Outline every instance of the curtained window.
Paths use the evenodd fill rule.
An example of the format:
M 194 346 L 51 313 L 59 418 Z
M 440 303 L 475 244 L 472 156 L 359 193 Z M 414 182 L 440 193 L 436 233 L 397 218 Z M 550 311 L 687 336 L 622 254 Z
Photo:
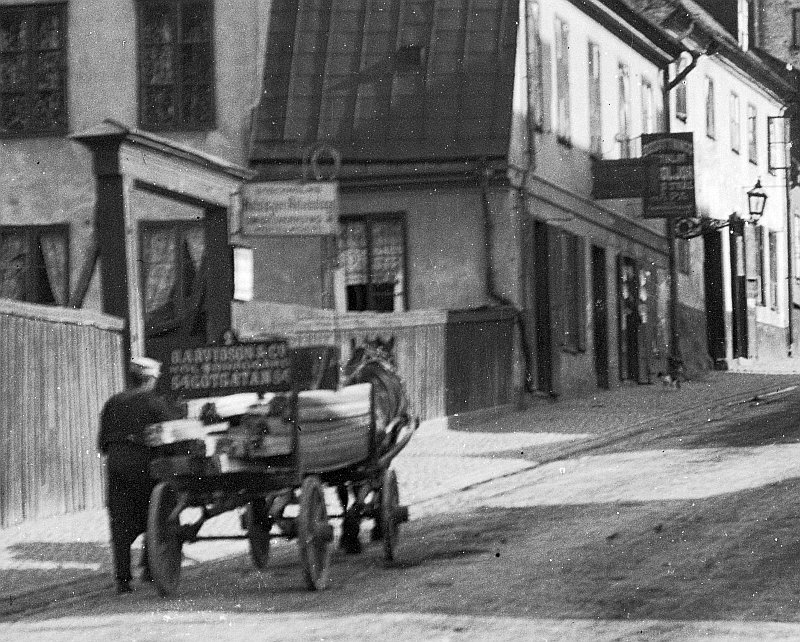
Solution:
M 597 44 L 590 41 L 588 45 L 588 68 L 589 90 L 589 118 L 590 152 L 599 158 L 602 154 L 602 125 L 601 78 L 600 50 Z
M 341 227 L 340 250 L 340 265 L 344 266 L 347 303 L 347 311 L 374 311 L 383 312 L 402 311 L 405 307 L 405 229 L 403 219 L 399 216 L 383 216 L 379 217 L 343 217 Z
M 708 137 L 713 139 L 716 138 L 715 111 L 715 101 L 714 80 L 707 76 L 705 78 L 705 115 L 706 133 Z
M 618 130 L 617 139 L 619 147 L 619 157 L 623 159 L 631 157 L 631 105 L 630 82 L 630 72 L 627 64 L 620 62 L 618 65 L 617 86 L 618 92 Z
M 556 17 L 555 22 L 556 99 L 556 131 L 558 140 L 568 144 L 571 139 L 570 112 L 569 56 L 569 25 L 563 20 Z
M 200 130 L 213 128 L 215 113 L 214 84 L 213 5 L 210 0 L 140 0 L 138 4 L 139 86 L 139 121 L 141 127 L 152 130 Z
M 69 242 L 67 225 L 55 225 L 53 226 L 0 226 L 0 297 L 49 305 L 66 305 L 68 298 L 69 276 Z
M 151 334 L 170 330 L 180 325 L 186 327 L 193 333 L 205 332 L 202 305 L 205 292 L 205 271 L 204 267 L 205 235 L 202 222 L 192 221 L 170 221 L 166 222 L 147 222 L 142 224 L 141 235 L 141 271 L 146 330 Z

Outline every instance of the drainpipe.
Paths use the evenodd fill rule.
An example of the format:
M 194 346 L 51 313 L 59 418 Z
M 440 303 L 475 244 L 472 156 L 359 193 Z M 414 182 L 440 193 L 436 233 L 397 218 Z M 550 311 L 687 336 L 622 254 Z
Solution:
M 479 169 L 480 175 L 479 179 L 480 187 L 484 236 L 485 258 L 485 280 L 487 297 L 494 302 L 514 309 L 515 323 L 519 332 L 525 367 L 525 380 L 524 384 L 526 392 L 530 393 L 534 392 L 531 348 L 528 341 L 527 328 L 522 311 L 509 299 L 498 292 L 496 288 L 493 266 L 493 255 L 494 251 L 492 218 L 489 200 L 489 183 L 494 171 L 482 159 Z

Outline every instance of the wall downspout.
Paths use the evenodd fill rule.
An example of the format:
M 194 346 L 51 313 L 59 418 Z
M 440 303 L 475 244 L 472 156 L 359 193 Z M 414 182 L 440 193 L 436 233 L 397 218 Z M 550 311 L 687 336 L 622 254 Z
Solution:
M 480 186 L 484 239 L 485 255 L 485 273 L 486 295 L 492 302 L 513 308 L 515 321 L 519 333 L 525 368 L 524 386 L 527 393 L 534 392 L 533 379 L 532 356 L 530 345 L 528 340 L 527 327 L 522 311 L 509 299 L 498 292 L 496 286 L 493 265 L 494 250 L 492 217 L 489 199 L 489 184 L 494 171 L 482 160 L 480 167 Z

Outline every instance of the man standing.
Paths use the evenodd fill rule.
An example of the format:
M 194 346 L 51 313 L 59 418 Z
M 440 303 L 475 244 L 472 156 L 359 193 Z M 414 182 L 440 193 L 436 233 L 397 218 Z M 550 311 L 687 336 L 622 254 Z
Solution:
M 131 547 L 135 539 L 146 530 L 150 494 L 156 482 L 148 473 L 153 451 L 147 446 L 145 429 L 148 425 L 180 417 L 180 413 L 153 390 L 160 374 L 161 362 L 145 357 L 135 357 L 130 362 L 130 387 L 110 398 L 101 411 L 98 450 L 107 457 L 107 504 L 109 514 L 113 560 L 118 594 L 131 592 Z M 143 580 L 150 580 L 146 541 L 140 562 Z

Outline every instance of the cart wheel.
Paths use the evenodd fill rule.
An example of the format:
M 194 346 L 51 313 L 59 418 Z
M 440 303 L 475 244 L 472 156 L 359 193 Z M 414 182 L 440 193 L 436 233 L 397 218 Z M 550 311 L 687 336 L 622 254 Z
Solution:
M 257 569 L 262 570 L 266 567 L 269 558 L 270 540 L 270 533 L 272 525 L 272 521 L 269 516 L 267 502 L 262 498 L 253 501 L 248 505 L 246 513 L 246 526 L 249 544 L 250 555 L 254 565 Z
M 383 473 L 380 494 L 380 523 L 385 561 L 390 562 L 395 561 L 398 542 L 399 524 L 408 520 L 407 508 L 399 506 L 399 492 L 397 478 L 395 471 L 387 468 Z
M 310 590 L 321 590 L 326 587 L 328 579 L 328 569 L 330 558 L 329 545 L 333 539 L 333 528 L 328 519 L 322 486 L 318 476 L 309 476 L 304 479 L 302 484 L 299 511 L 297 519 L 298 540 L 305 581 Z
M 147 529 L 147 548 L 150 571 L 154 582 L 160 595 L 164 597 L 174 594 L 179 582 L 182 558 L 182 541 L 180 527 L 178 506 L 179 498 L 177 491 L 166 482 L 160 482 L 153 490 L 150 501 Z

